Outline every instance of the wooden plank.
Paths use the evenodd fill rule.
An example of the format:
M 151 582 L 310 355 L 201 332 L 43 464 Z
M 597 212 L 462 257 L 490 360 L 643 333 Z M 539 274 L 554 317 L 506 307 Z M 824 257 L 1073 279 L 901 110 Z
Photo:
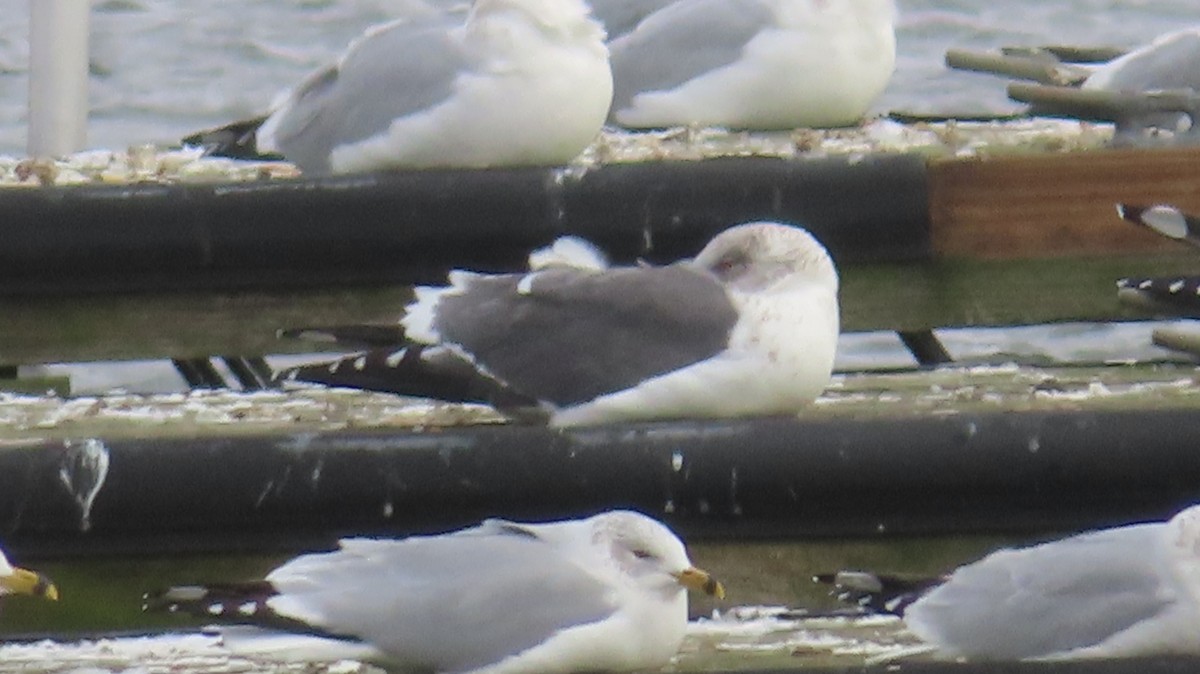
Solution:
M 1152 150 L 1104 150 L 1056 155 L 1040 154 L 964 160 L 931 160 L 929 167 L 931 234 L 936 255 L 993 259 L 1146 252 L 1178 250 L 1180 246 L 1118 220 L 1113 210 L 1117 202 L 1145 204 L 1169 203 L 1188 211 L 1200 211 L 1200 182 L 1196 178 L 1196 168 L 1200 163 L 1200 149 L 1192 147 Z

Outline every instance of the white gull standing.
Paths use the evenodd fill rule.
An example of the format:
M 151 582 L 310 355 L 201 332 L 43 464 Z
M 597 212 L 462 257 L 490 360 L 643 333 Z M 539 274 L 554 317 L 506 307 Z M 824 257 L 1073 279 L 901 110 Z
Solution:
M 300 85 L 280 97 L 254 134 L 255 148 L 259 153 L 278 153 L 309 174 L 358 172 L 394 168 L 475 167 L 566 164 L 588 146 L 602 127 L 611 98 L 612 83 L 603 27 L 591 18 L 584 0 L 477 0 L 465 14 L 434 7 L 368 29 L 337 62 L 310 75 Z M 194 136 L 203 144 L 212 131 Z M 235 123 L 236 135 L 244 134 L 245 127 Z
M 889 581 L 859 573 L 837 574 L 847 593 L 901 615 L 908 628 L 944 656 L 988 660 L 1091 658 L 1165 654 L 1200 654 L 1200 536 L 1200 507 L 1193 505 L 1168 521 L 1118 527 L 1079 535 L 1026 548 L 1000 550 L 975 563 L 964 566 L 930 589 L 917 585 L 917 596 L 895 596 L 890 602 L 855 590 L 868 586 L 877 591 Z
M 315 367 L 300 379 L 460 401 L 488 402 L 506 411 L 527 407 L 542 412 L 553 426 L 578 426 L 635 420 L 733 417 L 796 413 L 820 394 L 829 382 L 839 330 L 838 275 L 824 247 L 802 227 L 763 222 L 738 225 L 719 234 L 693 259 L 659 267 L 645 265 L 607 268 L 600 255 L 578 239 L 559 240 L 551 251 L 537 251 L 530 260 L 533 272 L 491 275 L 462 271 L 451 271 L 449 287 L 419 287 L 401 322 L 408 345 L 400 351 L 351 356 L 327 367 Z M 362 376 L 373 377 L 373 383 L 353 383 Z
M 677 0 L 644 18 L 633 31 L 609 42 L 615 93 L 609 123 L 629 128 L 660 128 L 680 125 L 715 126 L 744 129 L 778 129 L 845 126 L 857 123 L 888 83 L 895 66 L 894 0 Z
M 365 659 L 424 671 L 463 674 L 553 674 L 654 669 L 666 665 L 679 649 L 686 629 L 688 588 L 723 598 L 725 589 L 707 573 L 693 567 L 680 540 L 660 522 L 631 511 L 612 511 L 585 519 L 531 525 L 494 519 L 470 529 L 437 536 L 416 536 L 401 540 L 343 539 L 337 551 L 301 556 L 272 571 L 263 582 L 179 587 L 147 596 L 147 608 L 183 611 L 214 620 L 301 632 L 309 638 L 275 643 L 285 657 L 314 660 Z M 276 655 L 255 644 L 255 634 L 244 630 L 227 632 L 226 647 L 244 654 Z

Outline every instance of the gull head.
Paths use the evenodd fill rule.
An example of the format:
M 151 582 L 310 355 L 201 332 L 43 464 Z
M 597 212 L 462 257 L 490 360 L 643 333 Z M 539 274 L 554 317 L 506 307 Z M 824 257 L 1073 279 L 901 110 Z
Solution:
M 616 511 L 596 516 L 593 520 L 593 540 L 606 546 L 619 571 L 635 585 L 649 591 L 657 591 L 669 597 L 685 589 L 700 592 L 723 599 L 725 592 L 723 585 L 708 573 L 693 566 L 681 541 L 664 525 L 646 516 L 630 511 Z
M 753 292 L 792 289 L 798 285 L 823 287 L 836 294 L 838 286 L 838 275 L 832 260 L 823 245 L 804 228 L 773 222 L 753 222 L 732 227 L 715 236 L 695 259 L 694 264 L 714 275 L 728 288 L 745 292 Z

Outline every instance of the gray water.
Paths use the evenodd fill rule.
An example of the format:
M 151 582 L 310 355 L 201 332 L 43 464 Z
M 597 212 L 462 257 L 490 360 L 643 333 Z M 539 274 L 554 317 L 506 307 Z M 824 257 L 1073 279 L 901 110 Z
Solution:
M 117 149 L 140 143 L 172 144 L 189 132 L 263 111 L 278 91 L 298 81 L 307 72 L 333 58 L 367 25 L 388 19 L 398 0 L 99 0 L 94 3 L 89 147 Z M 947 71 L 941 63 L 945 49 L 1057 43 L 1134 46 L 1166 31 L 1198 22 L 1200 6 L 1193 0 L 897 0 L 902 14 L 898 32 L 899 55 L 897 73 L 876 109 L 1001 111 L 1015 109 L 1003 96 L 1003 81 L 986 76 Z M 0 0 L 0 154 L 22 154 L 25 143 L 29 0 Z

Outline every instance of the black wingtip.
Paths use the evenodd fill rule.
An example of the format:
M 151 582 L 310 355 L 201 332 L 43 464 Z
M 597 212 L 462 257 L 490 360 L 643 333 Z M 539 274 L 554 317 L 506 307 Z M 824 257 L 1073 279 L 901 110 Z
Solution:
M 844 570 L 833 573 L 822 573 L 813 576 L 814 582 L 832 586 L 831 592 L 838 600 L 848 604 L 854 604 L 870 612 L 902 616 L 906 608 L 933 588 L 944 582 L 944 577 L 908 577 L 878 574 L 869 572 Z
M 266 601 L 278 593 L 271 583 L 264 580 L 241 583 L 222 583 L 207 585 L 180 585 L 145 593 L 142 598 L 142 612 L 160 612 L 177 613 L 213 619 L 224 622 L 245 622 L 252 623 L 277 619 L 267 605 Z
M 266 115 L 251 119 L 237 121 L 216 128 L 201 130 L 182 139 L 182 144 L 203 148 L 207 155 L 235 159 L 276 161 L 284 158 L 280 155 L 259 152 L 256 143 L 256 132 L 266 119 Z
M 1145 207 L 1122 203 L 1116 203 L 1116 211 L 1119 218 L 1132 222 L 1138 223 L 1141 214 L 1145 209 Z

